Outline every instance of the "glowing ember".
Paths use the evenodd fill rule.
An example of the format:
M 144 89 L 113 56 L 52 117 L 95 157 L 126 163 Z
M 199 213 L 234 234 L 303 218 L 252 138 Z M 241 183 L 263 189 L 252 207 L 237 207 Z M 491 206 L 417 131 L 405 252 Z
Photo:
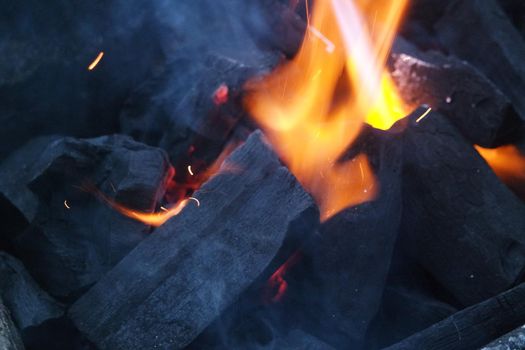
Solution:
M 264 130 L 283 160 L 307 190 L 317 199 L 323 221 L 347 207 L 372 199 L 376 191 L 375 180 L 365 155 L 360 155 L 354 161 L 341 162 L 340 158 L 359 134 L 362 124 L 366 122 L 377 128 L 386 129 L 408 113 L 384 67 L 393 39 L 406 5 L 407 1 L 367 0 L 354 1 L 346 0 L 315 1 L 309 31 L 312 35 L 306 35 L 298 53 L 292 61 L 279 67 L 267 77 L 249 82 L 247 88 L 246 106 Z
M 164 206 L 160 206 L 160 211 L 151 213 L 132 209 L 115 202 L 114 200 L 107 196 L 99 190 L 90 186 L 85 186 L 84 190 L 95 194 L 110 206 L 122 214 L 145 224 L 157 227 L 162 225 L 171 218 L 177 215 L 187 206 L 188 202 L 193 201 L 198 207 L 202 206 L 200 200 L 194 196 L 190 196 L 189 192 L 192 192 L 213 175 L 217 173 L 219 170 L 223 173 L 230 172 L 235 172 L 239 170 L 232 167 L 221 166 L 226 158 L 240 144 L 237 142 L 231 142 L 225 147 L 221 153 L 209 168 L 204 172 L 197 174 L 193 172 L 191 165 L 187 166 L 187 171 L 192 177 L 192 183 L 179 184 L 174 181 L 170 181 L 170 185 L 174 187 L 172 191 L 177 193 L 184 192 L 186 198 L 173 200 L 172 205 L 168 207 Z M 175 170 L 171 168 L 169 178 L 174 178 Z
M 213 95 L 213 100 L 215 104 L 216 105 L 220 105 L 224 104 L 228 101 L 229 95 L 229 89 L 227 85 L 223 84 L 221 84 L 216 90 Z
M 282 265 L 275 271 L 269 279 L 266 286 L 265 295 L 265 302 L 269 303 L 273 303 L 278 302 L 283 298 L 286 292 L 288 287 L 288 283 L 285 279 L 287 272 L 295 265 L 300 261 L 302 255 L 301 251 L 297 251 Z
M 64 206 L 68 209 L 70 209 L 70 207 L 67 202 L 67 200 L 64 200 Z
M 524 186 L 525 188 L 525 155 L 521 153 L 514 145 L 506 145 L 493 149 L 483 148 L 479 146 L 475 146 L 480 155 L 484 158 L 489 165 L 500 179 L 512 188 L 517 189 L 525 194 Z
M 90 71 L 94 69 L 98 64 L 101 60 L 104 55 L 104 53 L 105 52 L 101 51 L 92 63 L 88 66 L 88 70 Z

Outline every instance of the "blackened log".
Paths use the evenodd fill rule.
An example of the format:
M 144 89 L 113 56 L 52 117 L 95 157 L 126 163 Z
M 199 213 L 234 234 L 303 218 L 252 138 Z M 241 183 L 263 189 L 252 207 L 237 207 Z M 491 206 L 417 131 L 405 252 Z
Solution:
M 303 249 L 303 255 L 297 269 L 293 268 L 285 279 L 288 283 L 288 290 L 283 301 L 284 313 L 293 315 L 306 331 L 313 334 L 333 346 L 357 349 L 362 348 L 369 324 L 379 309 L 393 250 L 397 235 L 401 217 L 401 143 L 398 139 L 400 134 L 382 132 L 369 128 L 357 143 L 352 152 L 361 152 L 366 153 L 377 177 L 378 197 L 372 201 L 346 209 L 322 224 L 320 231 Z M 346 175 L 355 181 L 361 181 L 361 173 Z M 349 153 L 348 157 L 355 155 Z
M 509 333 L 508 333 L 487 345 L 481 348 L 481 350 L 521 350 L 525 348 L 525 326 L 522 326 Z
M 316 228 L 318 212 L 310 196 L 306 194 L 291 174 L 281 164 L 260 133 L 256 132 L 224 162 L 219 173 L 213 177 L 194 195 L 201 203 L 200 208 L 190 203 L 183 212 L 166 223 L 140 244 L 100 281 L 72 306 L 70 315 L 79 329 L 102 349 L 141 349 L 145 348 L 178 349 L 187 346 L 270 265 L 278 265 L 273 261 L 287 236 L 303 237 Z
M 152 210 L 163 194 L 170 166 L 165 152 L 133 141 L 128 137 L 118 135 L 84 140 L 65 138 L 52 141 L 44 145 L 39 141 L 24 148 L 22 155 L 27 154 L 29 149 L 35 152 L 27 161 L 9 163 L 4 167 L 5 173 L 0 176 L 0 188 L 16 207 L 31 219 L 31 225 L 14 239 L 14 248 L 38 282 L 51 294 L 59 296 L 72 296 L 95 282 L 147 235 L 150 230 L 148 226 L 124 217 L 98 199 L 94 193 L 86 192 L 82 187 L 95 187 L 114 200 L 131 208 L 145 211 Z M 21 159 L 16 154 L 13 159 Z
M 0 297 L 0 349 L 5 350 L 23 350 L 24 347 L 21 340 L 17 330 L 11 319 L 9 311 L 3 304 Z
M 450 292 L 459 306 L 468 306 L 486 299 L 509 288 L 521 278 L 525 261 L 525 206 L 496 176 L 475 150 L 447 120 L 443 115 L 432 112 L 422 119 L 418 119 L 424 109 L 418 109 L 410 117 L 408 126 L 404 134 L 403 194 L 403 213 L 400 244 L 441 286 Z
M 62 316 L 64 312 L 63 307 L 42 290 L 32 278 L 19 260 L 3 252 L 0 252 L 0 299 L 3 299 L 4 304 L 10 311 L 14 321 L 19 329 L 23 330 L 29 327 L 39 325 L 47 320 Z
M 467 139 L 474 143 L 487 147 L 496 145 L 509 134 L 514 133 L 520 120 L 507 97 L 501 93 L 499 89 L 474 67 L 453 57 L 447 57 L 437 52 L 422 53 L 407 43 L 402 43 L 400 38 L 394 48 L 391 56 L 392 76 L 399 89 L 402 97 L 407 103 L 413 106 L 426 104 L 448 117 Z
M 465 309 L 426 329 L 384 350 L 422 349 L 429 350 L 453 350 L 460 349 L 465 350 L 478 349 L 489 342 L 507 332 L 525 323 L 525 283 L 499 295 Z
M 446 13 L 436 25 L 436 29 L 440 38 L 450 51 L 463 59 L 467 60 L 482 71 L 490 79 L 507 95 L 522 118 L 525 120 L 525 75 L 525 41 L 495 0 L 456 0 L 448 6 Z

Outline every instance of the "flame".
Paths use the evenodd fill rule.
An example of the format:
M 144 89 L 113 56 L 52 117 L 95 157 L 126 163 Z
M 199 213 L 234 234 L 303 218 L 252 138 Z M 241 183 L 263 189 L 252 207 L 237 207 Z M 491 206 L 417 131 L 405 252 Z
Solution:
M 147 212 L 129 208 L 117 202 L 97 189 L 90 186 L 84 186 L 84 190 L 92 192 L 114 209 L 123 215 L 148 225 L 156 227 L 160 226 L 173 217 L 177 215 L 192 201 L 200 208 L 201 204 L 199 199 L 188 194 L 185 198 L 175 200 L 171 206 L 160 206 L 160 211 L 156 212 Z M 232 166 L 221 166 L 226 158 L 240 143 L 236 141 L 229 142 L 214 162 L 209 166 L 207 170 L 200 174 L 194 173 L 190 164 L 186 168 L 192 179 L 192 183 L 180 184 L 173 182 L 172 186 L 177 187 L 173 192 L 193 192 L 204 182 L 219 171 L 223 172 L 237 172 L 242 169 L 236 169 Z M 170 177 L 174 176 L 175 171 L 171 169 L 172 173 Z M 115 192 L 114 186 L 111 184 Z
M 172 207 L 170 208 L 165 208 L 159 212 L 149 213 L 130 209 L 111 200 L 106 199 L 109 205 L 122 214 L 136 220 L 144 223 L 148 225 L 156 227 L 160 226 L 173 217 L 179 214 L 188 203 L 190 199 L 189 198 L 181 201 Z
M 510 187 L 518 192 L 525 194 L 525 155 L 520 152 L 516 146 L 512 145 L 506 145 L 493 149 L 483 148 L 479 146 L 475 146 L 476 149 L 489 165 L 500 179 Z
M 285 163 L 303 185 L 316 199 L 321 211 L 321 216 L 324 221 L 346 207 L 373 199 L 377 186 L 366 155 L 360 155 L 351 161 L 340 162 L 341 157 L 358 135 L 364 122 L 381 129 L 387 129 L 396 121 L 404 117 L 407 111 L 384 67 L 394 36 L 407 4 L 407 0 L 394 1 L 382 0 L 328 0 L 315 2 L 312 17 L 301 48 L 293 60 L 280 66 L 271 74 L 261 79 L 249 81 L 247 85 L 246 107 L 261 126 Z

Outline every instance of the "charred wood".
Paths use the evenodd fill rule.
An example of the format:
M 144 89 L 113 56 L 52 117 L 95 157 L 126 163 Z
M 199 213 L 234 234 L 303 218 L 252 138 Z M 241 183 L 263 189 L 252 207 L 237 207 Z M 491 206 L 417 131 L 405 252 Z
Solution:
M 62 316 L 64 312 L 63 307 L 42 290 L 32 278 L 19 260 L 3 252 L 0 252 L 0 299 L 2 299 L 4 304 L 10 311 L 14 321 L 20 330 L 33 326 L 37 326 L 49 319 L 57 318 Z
M 522 284 L 512 289 L 478 304 L 471 306 L 420 332 L 384 350 L 420 349 L 435 350 L 461 349 L 465 350 L 478 349 L 499 336 L 525 323 L 525 285 Z
M 369 325 L 379 308 L 401 217 L 401 143 L 393 141 L 400 135 L 381 132 L 368 128 L 347 157 L 350 159 L 359 152 L 367 154 L 380 184 L 379 193 L 376 200 L 346 209 L 321 225 L 319 234 L 315 235 L 302 249 L 302 257 L 297 267 L 293 267 L 285 278 L 288 284 L 288 290 L 280 305 L 284 317 L 290 314 L 303 329 L 335 347 L 358 349 L 364 347 L 364 339 Z M 352 178 L 361 181 L 359 174 L 347 174 Z
M 202 186 L 194 195 L 201 203 L 200 207 L 189 204 L 181 214 L 171 219 L 140 244 L 100 281 L 73 305 L 69 313 L 79 329 L 102 349 L 183 348 L 195 338 L 255 280 L 271 265 L 279 265 L 282 261 L 274 261 L 287 237 L 306 237 L 305 227 L 315 230 L 319 214 L 310 196 L 306 194 L 296 180 L 282 165 L 264 140 L 261 133 L 256 132 L 222 164 L 221 171 Z
M 414 106 L 426 104 L 448 117 L 466 138 L 473 143 L 488 147 L 500 143 L 516 131 L 521 121 L 507 97 L 479 71 L 467 63 L 452 57 L 447 57 L 437 52 L 423 53 L 400 38 L 394 47 L 391 57 L 392 76 L 399 89 L 400 94 L 407 103 Z
M 63 297 L 72 296 L 95 282 L 148 234 L 150 227 L 124 217 L 98 199 L 94 193 L 86 192 L 84 186 L 97 188 L 118 202 L 133 208 L 145 211 L 152 210 L 163 194 L 170 166 L 165 153 L 159 149 L 146 146 L 123 136 L 111 136 L 85 140 L 69 138 L 58 139 L 45 144 L 38 140 L 26 147 L 7 164 L 0 178 L 2 192 L 31 222 L 30 226 L 14 238 L 14 248 L 32 274 L 47 291 L 54 295 Z M 35 153 L 26 160 L 16 163 L 27 151 Z
M 509 288 L 521 279 L 525 262 L 525 206 L 496 176 L 475 150 L 442 115 L 432 112 L 418 122 L 422 109 L 410 115 L 408 128 L 404 133 L 403 200 L 403 215 L 401 229 L 401 246 L 455 298 L 458 306 L 468 306 L 486 299 Z
M 12 321 L 10 315 L 9 311 L 3 304 L 0 297 L 0 349 L 5 350 L 23 350 L 24 348 L 18 331 Z
M 439 37 L 449 50 L 461 58 L 467 60 L 482 71 L 490 79 L 508 96 L 523 120 L 525 120 L 525 74 L 525 40 L 515 28 L 498 3 L 494 0 L 456 0 L 449 5 L 445 14 L 436 25 Z

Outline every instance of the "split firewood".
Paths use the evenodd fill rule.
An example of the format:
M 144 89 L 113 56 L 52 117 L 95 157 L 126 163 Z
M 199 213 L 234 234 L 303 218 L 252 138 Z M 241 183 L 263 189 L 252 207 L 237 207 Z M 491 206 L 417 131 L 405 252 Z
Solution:
M 285 260 L 280 251 L 286 239 L 292 237 L 307 237 L 315 228 L 320 216 L 312 199 L 279 161 L 260 133 L 256 132 L 250 136 L 246 143 L 231 154 L 223 164 L 219 172 L 201 187 L 194 195 L 200 206 L 189 203 L 183 211 L 159 228 L 132 251 L 100 281 L 72 306 L 69 314 L 79 329 L 102 349 L 143 349 L 147 348 L 172 349 L 184 348 L 195 338 L 258 278 L 266 279 L 270 276 L 259 276 L 271 266 L 277 266 Z
M 400 244 L 436 281 L 453 295 L 458 306 L 468 306 L 498 294 L 511 287 L 521 278 L 525 264 L 525 206 L 495 175 L 470 143 L 466 141 L 444 116 L 433 112 L 422 118 L 418 116 L 425 110 L 421 109 L 410 116 L 408 126 L 404 133 L 403 198 L 403 215 L 401 229 Z
M 422 331 L 384 350 L 410 350 L 414 349 L 437 350 L 454 350 L 458 349 L 471 350 L 479 349 L 494 339 L 525 323 L 525 283 L 499 295 L 465 309 Z
M 449 5 L 443 17 L 437 23 L 435 27 L 441 40 L 451 52 L 463 59 L 467 60 L 479 69 L 501 89 L 510 99 L 523 120 L 525 120 L 525 69 L 523 63 L 525 59 L 525 41 L 500 6 L 496 0 L 456 0 Z

